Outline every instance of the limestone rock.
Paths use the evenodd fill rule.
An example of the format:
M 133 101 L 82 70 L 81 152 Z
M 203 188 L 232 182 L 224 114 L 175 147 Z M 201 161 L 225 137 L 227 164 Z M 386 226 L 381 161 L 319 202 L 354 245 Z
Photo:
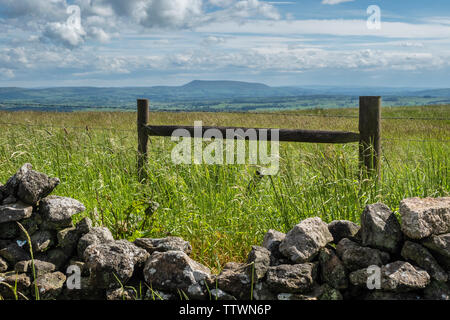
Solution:
M 433 235 L 426 239 L 422 241 L 423 246 L 429 249 L 433 255 L 442 267 L 446 269 L 447 271 L 450 270 L 450 233 L 446 234 L 438 235 Z
M 94 287 L 90 285 L 90 281 L 88 277 L 81 277 L 80 282 L 80 289 L 70 289 L 64 286 L 62 294 L 60 295 L 60 299 L 65 300 L 104 300 L 106 296 L 106 290 L 101 288 Z
M 27 297 L 29 296 L 29 291 L 31 284 L 31 280 L 29 276 L 25 274 L 18 274 L 15 272 L 9 272 L 4 274 L 0 274 L 1 283 L 3 282 L 14 288 L 16 287 L 19 300 L 22 300 L 21 293 Z M 13 292 L 9 287 L 5 285 L 0 283 L 0 295 L 5 299 L 12 300 L 16 300 Z
M 93 228 L 93 224 L 91 219 L 87 217 L 85 217 L 76 224 L 76 229 L 80 236 L 84 235 L 90 232 Z
M 401 261 L 397 261 L 384 266 L 382 269 L 382 273 L 385 277 L 386 281 L 382 281 L 382 287 L 388 288 L 389 290 L 402 291 L 404 290 L 407 291 L 411 288 L 424 289 L 430 282 L 430 277 L 427 272 L 416 267 L 406 262 Z
M 440 267 L 436 260 L 428 250 L 419 244 L 410 241 L 406 241 L 402 249 L 401 254 L 403 258 L 412 262 L 416 265 L 420 267 L 429 273 L 431 277 L 438 281 L 445 282 L 448 280 L 448 276 L 446 272 Z
M 123 300 L 128 301 L 137 300 L 136 293 L 133 289 L 129 288 L 123 289 L 125 288 L 119 288 L 117 289 L 112 289 L 107 291 L 106 294 L 106 300 L 112 301 L 117 300 Z
M 38 277 L 33 283 L 33 285 L 36 285 L 38 289 L 40 299 L 45 300 L 52 300 L 58 298 L 62 291 L 66 280 L 66 276 L 60 272 L 56 272 L 52 273 L 47 273 L 43 275 Z M 31 291 L 34 296 L 34 290 L 31 290 Z
M 66 255 L 71 256 L 74 252 L 77 247 L 81 235 L 77 228 L 76 227 L 73 227 L 69 228 L 63 229 L 57 232 L 58 247 L 66 253 Z
M 66 197 L 54 196 L 49 196 L 41 201 L 39 205 L 39 211 L 42 217 L 45 222 L 45 227 L 49 229 L 60 229 L 70 227 L 72 226 L 72 216 L 81 212 L 85 211 L 85 206 L 77 200 L 70 198 Z
M 400 204 L 400 212 L 402 220 L 402 230 L 410 239 L 420 239 L 425 238 L 431 235 L 436 235 L 450 233 L 450 197 L 446 197 L 442 198 L 414 198 L 404 199 Z
M 19 237 L 21 232 L 16 222 L 8 222 L 6 223 L 0 223 L 0 238 L 3 239 L 11 240 L 15 239 Z
M 277 295 L 277 299 L 283 301 L 317 301 L 323 293 L 323 288 L 317 284 L 313 286 L 311 290 L 306 293 L 280 293 Z
M 336 248 L 337 255 L 341 260 L 346 268 L 350 271 L 354 271 L 360 269 L 373 265 L 381 266 L 385 264 L 389 261 L 390 257 L 388 253 L 375 249 L 361 246 L 355 242 L 352 241 L 344 237 L 339 243 Z
M 275 230 L 270 229 L 265 235 L 263 241 L 262 246 L 269 250 L 274 259 L 281 259 L 284 257 L 283 256 L 279 250 L 280 243 L 285 239 L 286 235 L 286 234 L 280 232 Z
M 239 299 L 250 300 L 251 296 L 251 291 L 252 279 L 250 270 L 249 265 L 245 264 L 235 263 L 227 263 L 224 267 L 220 274 L 212 281 L 207 285 L 215 288 L 216 286 L 220 289 L 224 291 L 229 293 L 235 297 Z
M 22 202 L 12 204 L 0 206 L 0 223 L 4 223 L 18 221 L 31 217 L 33 208 L 31 208 L 33 207 Z
M 180 251 L 185 252 L 188 256 L 191 252 L 192 248 L 189 242 L 182 239 L 178 237 L 169 237 L 165 238 L 158 239 L 144 238 L 135 239 L 134 243 L 135 245 L 144 249 L 151 254 L 154 252 Z
M 316 257 L 320 249 L 326 246 L 326 244 L 333 241 L 333 237 L 329 231 L 327 224 L 322 221 L 319 217 L 305 219 L 297 225 L 290 231 L 286 235 L 285 239 L 280 244 L 279 249 L 282 254 L 287 257 L 293 262 L 298 264 L 311 261 Z
M 74 259 L 73 259 L 69 261 L 68 266 L 75 266 L 79 268 L 82 277 L 89 277 L 90 273 L 88 268 L 85 262 Z
M 342 262 L 336 254 L 333 249 L 329 247 L 326 247 L 321 249 L 319 256 L 320 271 L 321 279 L 328 284 L 333 288 L 338 289 L 346 289 L 348 286 L 347 272 Z
M 335 301 L 339 300 L 343 300 L 343 296 L 339 290 L 327 284 L 325 284 L 321 286 L 321 293 L 319 296 L 319 300 Z
M 424 298 L 428 300 L 450 300 L 450 283 L 440 282 L 441 281 L 432 280 L 430 284 L 424 289 Z
M 97 244 L 93 244 L 86 248 L 83 257 L 90 272 L 91 285 L 101 288 L 110 289 L 120 287 L 126 283 L 131 278 L 136 267 L 142 266 L 149 256 L 146 251 L 125 240 L 118 240 L 109 242 Z
M 79 257 L 83 257 L 84 252 L 87 247 L 93 244 L 98 244 L 107 242 L 114 241 L 113 235 L 109 229 L 104 227 L 94 227 L 94 228 L 79 239 L 77 247 L 78 255 Z
M 233 296 L 225 292 L 220 289 L 215 289 L 217 288 L 210 290 L 211 300 L 222 301 L 232 301 L 237 299 Z
M 6 205 L 13 204 L 17 202 L 18 202 L 17 198 L 16 198 L 12 195 L 7 196 L 5 199 L 4 198 L 1 204 Z
M 263 247 L 256 246 L 252 246 L 252 250 L 249 254 L 247 262 L 250 266 L 248 271 L 253 272 L 255 282 L 259 280 L 264 278 L 269 267 L 271 263 L 270 255 L 270 251 Z
M 45 174 L 32 170 L 31 164 L 24 164 L 14 176 L 10 178 L 5 186 L 6 192 L 7 194 L 12 195 L 26 203 L 31 205 L 35 205 L 43 198 L 50 194 L 53 190 L 60 182 L 60 180 L 56 178 L 50 178 Z
M 40 230 L 36 232 L 31 236 L 31 241 L 33 252 L 36 253 L 43 252 L 47 250 L 52 246 L 55 244 L 55 237 L 53 233 L 49 231 L 45 230 Z
M 54 264 L 55 265 L 57 270 L 60 270 L 66 263 L 70 257 L 62 250 L 59 248 L 54 248 L 38 254 L 36 255 L 36 259 Z
M 4 239 L 13 240 L 26 240 L 27 238 L 25 234 L 21 229 L 16 221 L 12 222 L 0 223 L 0 238 Z M 32 214 L 31 217 L 20 220 L 20 224 L 24 227 L 28 234 L 28 235 L 32 236 L 39 228 L 40 218 L 37 214 Z
M 253 298 L 256 300 L 277 300 L 277 295 L 272 292 L 271 291 L 269 287 L 264 280 L 263 282 L 259 282 L 254 285 L 253 292 Z
M 427 272 L 404 261 L 397 261 L 381 267 L 380 272 L 381 278 L 380 280 L 381 290 L 387 291 L 402 292 L 424 289 L 430 282 L 430 277 Z M 352 272 L 349 277 L 352 284 L 358 286 L 367 287 L 367 280 L 369 276 L 369 272 L 366 268 Z
M 31 236 L 40 229 L 40 225 L 42 224 L 42 219 L 41 217 L 38 213 L 34 212 L 30 218 L 25 219 L 21 221 L 20 222 L 27 232 L 29 236 Z M 20 236 L 19 237 L 20 239 L 25 240 L 26 236 L 22 230 L 18 227 L 19 232 Z
M 36 277 L 38 277 L 45 274 L 54 272 L 56 268 L 57 267 L 53 264 L 48 262 L 38 260 L 34 260 L 34 268 Z M 27 260 L 29 261 L 24 261 L 18 262 L 15 266 L 15 271 L 19 273 L 25 273 L 31 275 L 29 276 L 34 276 L 33 273 L 33 264 L 32 260 Z
M 144 268 L 144 277 L 147 284 L 154 289 L 171 292 L 176 294 L 183 293 L 191 298 L 200 299 L 205 297 L 205 283 L 210 279 L 211 275 L 210 270 L 203 265 L 191 259 L 187 254 L 182 251 L 168 251 L 166 252 L 154 252 L 147 261 Z
M 267 279 L 266 281 L 271 290 L 276 293 L 306 293 L 312 289 L 317 273 L 317 263 L 303 263 L 305 264 L 286 265 L 274 266 L 269 268 L 267 272 Z
M 14 266 L 17 262 L 31 259 L 29 254 L 23 247 L 19 246 L 17 242 L 13 242 L 4 248 L 0 250 L 0 257 L 4 258 L 11 266 Z
M 367 205 L 361 216 L 361 233 L 362 243 L 364 246 L 368 246 L 392 253 L 396 253 L 402 248 L 400 248 L 403 237 L 400 224 L 395 215 L 387 206 L 381 203 L 376 203 L 378 204 Z
M 328 228 L 333 237 L 333 243 L 338 244 L 340 240 L 344 239 L 342 238 L 347 238 L 351 239 L 357 236 L 358 232 L 360 231 L 360 227 L 356 224 L 353 222 L 345 220 L 336 220 L 328 224 Z

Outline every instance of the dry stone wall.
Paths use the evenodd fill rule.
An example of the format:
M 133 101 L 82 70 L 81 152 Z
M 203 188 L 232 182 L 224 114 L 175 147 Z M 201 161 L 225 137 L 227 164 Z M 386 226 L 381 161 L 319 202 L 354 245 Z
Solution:
M 349 221 L 334 221 L 328 224 L 316 217 L 303 220 L 286 234 L 273 230 L 268 231 L 261 246 L 252 247 L 246 263 L 229 262 L 219 274 L 212 274 L 210 269 L 189 257 L 192 249 L 188 242 L 176 236 L 160 239 L 115 240 L 107 228 L 94 226 L 88 217 L 73 225 L 72 216 L 86 211 L 84 205 L 75 199 L 50 195 L 60 180 L 32 170 L 31 164 L 26 164 L 4 184 L 0 186 L 0 296 L 4 299 L 55 299 L 73 300 L 96 299 L 132 299 L 169 300 L 173 299 L 228 300 L 353 300 L 361 299 L 380 300 L 450 299 L 450 198 L 409 198 L 400 202 L 400 216 L 402 224 L 389 207 L 381 203 L 367 205 L 361 216 L 361 226 Z

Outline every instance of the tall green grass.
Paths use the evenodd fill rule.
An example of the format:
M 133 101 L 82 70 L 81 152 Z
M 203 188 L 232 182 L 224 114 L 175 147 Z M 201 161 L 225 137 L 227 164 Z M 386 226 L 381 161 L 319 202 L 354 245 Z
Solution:
M 32 163 L 35 169 L 60 178 L 62 183 L 53 193 L 78 199 L 88 207 L 84 214 L 92 218 L 96 224 L 110 227 L 117 238 L 180 236 L 192 242 L 194 258 L 218 271 L 228 261 L 244 261 L 251 245 L 260 244 L 266 231 L 271 228 L 286 232 L 301 220 L 313 216 L 319 216 L 324 220 L 347 219 L 357 222 L 366 204 L 382 201 L 396 211 L 402 198 L 450 195 L 449 168 L 449 143 L 450 121 L 410 120 L 383 120 L 383 153 L 381 179 L 359 179 L 357 144 L 327 145 L 296 143 L 280 143 L 280 170 L 277 176 L 258 178 L 256 174 L 257 167 L 252 165 L 175 165 L 171 160 L 171 150 L 175 143 L 168 138 L 151 138 L 148 164 L 146 168 L 150 178 L 143 184 L 138 183 L 136 163 L 137 138 L 135 113 L 2 113 L 0 122 L 17 123 L 22 125 L 0 125 L 0 181 L 4 182 L 25 162 Z M 203 120 L 204 125 L 295 128 L 333 130 L 357 130 L 357 118 L 329 118 L 300 116 L 294 115 L 179 114 L 151 113 L 152 124 L 193 124 L 194 120 Z M 414 108 L 387 108 L 383 110 L 383 116 L 402 116 L 450 118 L 450 106 Z M 357 109 L 327 110 L 328 114 L 356 115 Z M 155 212 L 152 201 L 160 203 Z M 95 127 L 114 128 L 110 130 L 92 129 Z M 67 129 L 51 128 L 53 124 Z

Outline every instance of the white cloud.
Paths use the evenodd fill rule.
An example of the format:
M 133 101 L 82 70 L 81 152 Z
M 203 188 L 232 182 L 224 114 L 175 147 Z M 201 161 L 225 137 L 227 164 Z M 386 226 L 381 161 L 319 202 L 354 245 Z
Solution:
M 43 37 L 62 44 L 70 48 L 77 47 L 84 43 L 84 38 L 86 34 L 85 30 L 81 27 L 81 28 L 71 25 L 67 23 L 62 23 L 56 22 L 54 23 L 49 23 L 46 27 L 43 33 Z
M 167 28 L 165 27 L 174 28 L 183 28 L 190 27 L 196 24 L 203 14 L 202 7 L 202 0 L 153 0 L 141 3 L 143 11 L 140 17 L 140 24 L 149 28 L 158 27 Z
M 229 33 L 244 34 L 248 33 L 252 34 L 287 35 L 304 35 L 308 34 L 313 35 L 348 36 L 370 36 L 389 38 L 421 39 L 422 38 L 447 38 L 450 33 L 450 26 L 446 25 L 432 24 L 416 24 L 400 22 L 383 22 L 381 30 L 371 30 L 367 28 L 366 20 L 295 20 L 289 21 L 283 20 L 277 21 L 249 20 L 244 23 L 238 24 L 231 22 L 213 22 L 207 25 L 198 27 L 195 30 L 199 32 L 220 33 Z
M 203 44 L 208 45 L 216 45 L 225 43 L 228 40 L 224 37 L 212 36 L 208 36 L 202 40 Z
M 334 5 L 346 2 L 352 2 L 356 0 L 322 0 L 322 4 Z
M 56 20 L 59 16 L 64 15 L 67 7 L 67 2 L 64 0 L 32 0 L 34 1 L 26 0 L 0 0 L 0 6 L 5 14 L 10 18 L 15 18 L 20 17 L 27 16 L 31 18 L 43 18 L 52 20 Z
M 235 0 L 208 0 L 209 3 L 214 6 L 221 7 L 225 7 L 229 6 L 235 2 Z
M 90 40 L 106 42 L 125 29 L 147 32 L 152 29 L 167 29 L 172 30 L 187 29 L 208 24 L 215 21 L 237 21 L 241 23 L 253 18 L 277 20 L 281 17 L 276 8 L 270 4 L 259 0 L 147 0 L 75 0 L 75 4 L 81 9 L 81 28 L 74 29 L 67 21 L 71 13 L 66 11 L 69 6 L 68 0 L 0 0 L 5 23 L 24 30 L 35 33 L 41 33 L 41 40 L 49 40 L 53 43 L 72 48 L 78 47 Z
M 187 28 L 204 24 L 211 21 L 228 21 L 238 19 L 256 17 L 271 19 L 279 19 L 280 15 L 275 7 L 265 2 L 257 0 L 208 0 L 206 3 L 202 0 L 132 0 L 128 1 L 116 0 L 100 0 L 96 2 L 89 0 L 78 0 L 81 7 L 90 14 L 99 14 L 104 13 L 104 16 L 112 16 L 113 14 L 120 17 L 124 17 L 147 28 Z M 213 12 L 208 12 L 204 9 L 206 5 L 214 9 Z
M 189 74 L 194 75 L 208 74 L 220 77 L 224 72 L 238 77 L 243 76 L 270 74 L 275 78 L 282 74 L 299 74 L 307 72 L 326 72 L 330 70 L 338 70 L 344 74 L 348 72 L 373 72 L 382 76 L 385 72 L 400 71 L 408 71 L 438 72 L 450 67 L 450 52 L 434 53 L 427 51 L 422 48 L 394 46 L 389 49 L 354 49 L 309 47 L 305 44 L 292 45 L 288 43 L 282 44 L 275 38 L 265 42 L 261 39 L 254 43 L 249 35 L 248 40 L 231 38 L 219 46 L 181 46 L 158 49 L 152 45 L 153 50 L 131 51 L 124 47 L 113 49 L 93 50 L 89 46 L 80 48 L 76 51 L 40 44 L 36 47 L 22 47 L 14 49 L 0 49 L 0 77 L 5 80 L 7 76 L 15 76 L 15 80 L 34 78 L 39 79 L 39 75 L 46 74 L 45 81 L 51 81 L 52 77 L 90 81 L 89 79 L 109 79 L 113 81 L 120 78 L 135 79 L 144 73 L 152 77 L 163 75 L 161 79 L 182 74 L 189 79 Z M 248 44 L 230 51 L 228 46 L 238 40 Z M 186 41 L 192 44 L 192 38 Z
M 405 47 L 413 47 L 420 48 L 424 47 L 424 44 L 420 42 L 413 42 L 408 41 L 400 43 L 400 46 Z
M 366 49 L 360 50 L 345 50 L 332 51 L 316 48 L 292 48 L 286 47 L 282 48 L 266 47 L 254 49 L 246 53 L 242 52 L 233 55 L 225 54 L 215 57 L 208 57 L 217 61 L 209 63 L 212 65 L 216 64 L 221 67 L 230 66 L 255 69 L 260 71 L 271 70 L 278 72 L 302 71 L 324 69 L 341 69 L 370 70 L 407 70 L 430 69 L 444 67 L 448 65 L 444 58 L 435 56 L 430 53 L 381 50 Z
M 22 47 L 16 48 L 9 48 L 0 50 L 0 67 L 8 69 L 14 69 L 24 67 L 29 67 L 30 63 L 26 51 L 26 49 Z
M 92 38 L 96 39 L 97 40 L 102 43 L 105 43 L 111 40 L 111 35 L 106 32 L 101 28 L 97 27 L 90 27 L 88 30 L 88 31 Z
M 222 9 L 210 13 L 205 15 L 203 26 L 213 22 L 230 22 L 234 23 L 238 22 L 241 23 L 256 18 L 267 20 L 277 20 L 281 19 L 281 16 L 277 9 L 271 4 L 257 0 L 242 0 L 238 1 L 234 0 L 235 1 L 227 1 L 220 6 Z
M 4 78 L 9 79 L 11 79 L 15 77 L 15 75 L 13 70 L 4 68 L 0 68 L 0 79 Z

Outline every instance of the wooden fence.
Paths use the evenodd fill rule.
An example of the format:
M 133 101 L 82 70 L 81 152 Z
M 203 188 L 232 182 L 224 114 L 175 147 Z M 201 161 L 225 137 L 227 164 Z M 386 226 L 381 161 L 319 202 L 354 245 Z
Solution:
M 377 96 L 365 96 L 359 98 L 359 133 L 355 132 L 329 131 L 304 130 L 290 129 L 279 129 L 279 141 L 288 142 L 321 143 L 339 144 L 359 142 L 359 163 L 361 172 L 379 175 L 380 170 L 381 148 L 381 97 Z M 149 125 L 149 101 L 146 99 L 138 99 L 137 104 L 138 155 L 138 169 L 139 179 L 142 181 L 146 176 L 144 168 L 148 158 L 148 136 L 155 136 L 170 137 L 176 129 L 186 129 L 193 137 L 195 127 L 191 126 L 163 126 Z M 226 137 L 226 129 L 236 130 L 241 129 L 245 131 L 252 129 L 257 131 L 259 137 L 259 130 L 267 130 L 265 135 L 267 139 L 271 139 L 271 129 L 267 128 L 218 127 L 202 127 L 203 133 L 209 129 L 217 129 Z M 235 135 L 232 139 L 239 139 Z

